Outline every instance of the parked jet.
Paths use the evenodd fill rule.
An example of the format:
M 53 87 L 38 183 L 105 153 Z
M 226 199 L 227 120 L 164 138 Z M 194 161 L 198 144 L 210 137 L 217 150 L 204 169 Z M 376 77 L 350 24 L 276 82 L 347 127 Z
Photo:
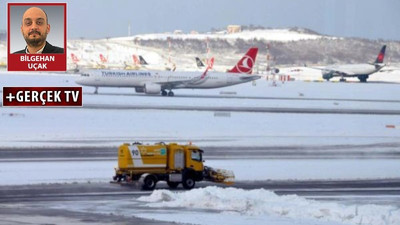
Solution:
M 136 56 L 138 55 L 133 54 L 132 56 L 132 60 L 130 64 L 129 61 L 124 61 L 124 69 L 127 70 L 138 70 L 140 67 L 140 62 L 138 57 Z
M 345 81 L 344 77 L 356 77 L 362 82 L 366 82 L 370 75 L 377 72 L 385 66 L 383 62 L 385 53 L 386 45 L 384 45 L 381 49 L 376 59 L 373 63 L 355 64 L 342 65 L 323 67 L 325 68 L 315 68 L 322 70 L 323 79 L 326 79 L 328 81 L 332 78 L 337 76 L 341 77 L 340 81 Z
M 109 57 L 107 57 L 100 53 L 99 56 L 100 62 L 97 62 L 97 67 L 103 69 L 109 69 L 113 68 L 118 69 L 124 68 L 124 66 L 125 66 L 123 62 L 110 62 Z
M 203 73 L 198 72 L 164 71 L 140 71 L 118 70 L 94 70 L 84 71 L 76 82 L 76 83 L 87 86 L 92 86 L 96 88 L 95 93 L 97 93 L 98 87 L 133 87 L 137 93 L 154 94 L 160 94 L 164 96 L 174 96 L 173 89 L 204 89 L 226 87 L 255 80 L 261 77 L 257 75 L 250 75 L 255 61 L 258 50 L 258 48 L 250 48 L 246 54 L 233 68 L 226 73 L 210 71 L 208 71 L 211 65 L 212 68 L 212 62 Z
M 79 71 L 80 70 L 84 68 L 95 68 L 98 64 L 95 62 L 87 60 L 87 58 L 85 61 L 84 57 L 79 58 L 76 54 L 72 53 L 71 52 L 70 57 L 67 58 L 67 70 L 71 72 L 78 73 Z

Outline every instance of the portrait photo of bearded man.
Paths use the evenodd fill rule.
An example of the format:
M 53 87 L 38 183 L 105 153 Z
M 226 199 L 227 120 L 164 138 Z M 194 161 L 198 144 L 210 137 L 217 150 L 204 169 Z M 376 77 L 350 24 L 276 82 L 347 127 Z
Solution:
M 30 7 L 24 12 L 21 25 L 21 32 L 26 42 L 26 46 L 24 49 L 14 52 L 14 54 L 39 54 L 52 53 L 50 54 L 59 53 L 64 53 L 64 49 L 56 46 L 51 45 L 46 39 L 51 30 L 51 27 L 49 23 L 49 19 L 47 13 L 42 9 L 38 7 Z

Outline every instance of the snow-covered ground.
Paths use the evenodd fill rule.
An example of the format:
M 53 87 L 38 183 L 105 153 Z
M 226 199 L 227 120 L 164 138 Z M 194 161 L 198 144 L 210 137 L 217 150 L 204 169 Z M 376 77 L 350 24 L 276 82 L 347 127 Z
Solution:
M 400 223 L 400 209 L 395 207 L 389 206 L 364 205 L 362 206 L 346 206 L 334 203 L 324 203 L 310 200 L 294 195 L 279 196 L 270 191 L 259 189 L 249 191 L 235 188 L 228 188 L 208 187 L 181 193 L 176 193 L 166 190 L 161 190 L 155 191 L 149 196 L 138 198 L 139 201 L 147 202 L 147 206 L 153 207 L 182 208 L 190 207 L 193 210 L 188 214 L 194 214 L 196 209 L 219 211 L 221 213 L 205 213 L 195 216 L 197 223 L 206 225 L 215 224 L 233 224 L 280 224 L 373 224 L 378 225 L 395 224 Z M 190 223 L 194 219 L 185 212 L 171 215 L 167 213 L 163 213 L 157 218 L 168 221 L 177 221 L 186 223 Z M 138 215 L 147 218 L 153 218 L 149 213 L 142 213 Z
M 234 172 L 236 181 L 254 181 L 277 180 L 346 180 L 369 179 L 383 179 L 400 178 L 400 164 L 398 159 L 342 159 L 338 160 L 304 159 L 230 159 L 228 160 L 206 160 L 205 164 L 214 168 L 221 168 L 230 170 Z M 117 165 L 116 159 L 109 160 L 87 161 L 70 161 L 71 159 L 67 161 L 57 161 L 60 159 L 46 159 L 51 161 L 22 161 L 12 162 L 2 161 L 0 164 L 0 176 L 2 177 L 0 185 L 18 185 L 35 184 L 58 183 L 70 183 L 77 182 L 81 183 L 92 182 L 107 182 L 111 180 L 114 175 L 114 169 Z
M 82 201 L 78 204 L 66 202 L 49 204 L 48 207 L 58 209 L 86 212 L 130 216 L 134 216 L 171 222 L 177 222 L 191 224 L 211 225 L 218 224 L 231 224 L 235 225 L 252 224 L 297 225 L 319 224 L 317 225 L 359 225 L 363 224 L 384 225 L 395 225 L 400 223 L 400 209 L 393 206 L 365 205 L 345 205 L 332 202 L 325 202 L 310 200 L 294 195 L 279 196 L 272 192 L 264 189 L 246 190 L 235 188 L 223 188 L 210 186 L 185 192 L 176 192 L 165 190 L 156 190 L 149 196 L 142 197 L 125 200 L 111 201 L 113 200 L 90 202 Z
M 110 106 L 101 109 L 81 108 L 0 108 L 0 147 L 5 148 L 49 147 L 76 146 L 117 146 L 123 142 L 175 140 L 194 143 L 200 146 L 265 146 L 273 148 L 280 146 L 332 146 L 349 145 L 358 148 L 365 145 L 376 146 L 359 150 L 366 153 L 384 151 L 396 153 L 400 137 L 400 129 L 389 129 L 386 125 L 400 126 L 399 115 L 306 114 L 278 113 L 231 112 L 225 116 L 219 116 L 212 111 L 136 110 L 112 109 L 117 105 L 180 106 L 184 105 L 199 106 L 274 107 L 353 109 L 400 110 L 399 83 L 372 83 L 294 82 L 278 83 L 278 87 L 273 87 L 270 81 L 259 80 L 255 84 L 251 83 L 219 89 L 205 90 L 175 90 L 176 97 L 147 96 L 133 94 L 134 90 L 118 88 L 100 89 L 100 95 L 92 95 L 93 88 L 84 87 L 83 101 L 85 106 L 94 105 Z M 277 196 L 272 192 L 261 189 L 246 191 L 241 189 L 208 187 L 183 193 L 157 190 L 150 197 L 124 201 L 78 202 L 51 203 L 48 207 L 72 210 L 141 217 L 167 221 L 197 224 L 257 224 L 296 225 L 313 224 L 330 225 L 357 224 L 398 225 L 400 220 L 399 208 L 388 205 L 346 205 L 309 200 L 295 195 Z M 396 159 L 230 159 L 206 159 L 206 164 L 214 167 L 234 170 L 237 180 L 260 180 L 371 179 L 400 178 L 400 165 Z M 96 161 L 56 161 L 52 162 L 26 161 L 0 162 L 0 185 L 23 184 L 87 182 L 105 182 L 111 179 L 116 161 L 108 159 Z M 0 76 L 0 86 L 75 86 L 76 75 L 58 74 L 20 74 L 2 72 Z M 390 146 L 379 148 L 380 144 Z M 260 174 L 253 171 L 265 171 Z M 231 98 L 214 98 L 226 96 Z
M 176 90 L 177 97 L 172 98 L 157 96 L 132 95 L 133 90 L 115 88 L 99 90 L 111 95 L 83 95 L 84 105 L 95 104 L 112 106 L 106 109 L 74 108 L 1 108 L 0 146 L 12 148 L 25 147 L 53 147 L 71 146 L 116 147 L 123 142 L 142 141 L 146 142 L 161 141 L 175 141 L 192 142 L 200 146 L 254 146 L 276 148 L 280 146 L 336 146 L 345 145 L 362 147 L 370 145 L 376 147 L 359 149 L 367 154 L 371 152 L 397 152 L 396 147 L 389 147 L 400 140 L 400 129 L 388 129 L 386 125 L 400 126 L 400 122 L 397 115 L 357 115 L 311 114 L 231 112 L 226 116 L 220 117 L 212 111 L 193 111 L 125 110 L 113 109 L 112 105 L 190 106 L 217 106 L 266 107 L 332 108 L 339 109 L 354 108 L 400 110 L 400 104 L 398 84 L 370 83 L 366 84 L 354 83 L 339 83 L 289 82 L 274 88 L 265 81 L 259 80 L 254 87 L 251 83 L 222 89 L 204 90 Z M 387 160 L 309 160 L 251 160 L 235 168 L 236 161 L 209 161 L 210 166 L 232 169 L 240 180 L 267 179 L 351 179 L 398 178 L 400 169 L 395 161 Z M 77 76 L 55 74 L 35 76 L 29 75 L 12 75 L 7 73 L 0 76 L 1 83 L 10 86 L 75 86 L 74 80 Z M 65 178 L 60 177 L 60 181 L 76 180 L 107 180 L 112 175 L 113 161 L 87 163 L 91 171 L 105 171 L 99 176 L 94 175 L 79 177 L 78 172 L 67 173 Z M 220 92 L 236 92 L 236 96 L 247 97 L 285 97 L 291 99 L 207 98 L 207 96 L 221 96 Z M 21 170 L 4 169 L 2 173 L 9 174 L 11 178 L 3 180 L 12 185 Z M 32 174 L 30 183 L 50 182 L 54 179 L 51 175 L 42 180 Z M 265 168 L 268 172 L 261 176 L 257 175 L 251 176 L 246 168 L 255 168 L 258 172 Z M 200 95 L 204 98 L 185 97 L 180 99 L 179 95 Z M 3 168 L 12 168 L 13 163 L 3 162 Z M 333 100 L 307 100 L 306 98 L 325 98 Z M 92 88 L 84 88 L 85 93 Z M 387 147 L 377 147 L 386 143 Z M 335 170 L 339 165 L 343 170 Z M 340 99 L 354 99 L 349 101 Z M 24 165 L 31 164 L 24 161 Z M 82 169 L 77 165 L 78 171 Z
M 362 84 L 358 83 L 340 83 L 288 82 L 277 87 L 270 86 L 270 82 L 259 80 L 255 84 L 249 83 L 220 89 L 202 90 L 175 90 L 177 97 L 172 98 L 157 96 L 132 95 L 134 90 L 127 88 L 105 88 L 100 90 L 101 95 L 83 95 L 83 105 L 108 106 L 103 109 L 77 108 L 1 108 L 0 146 L 47 146 L 62 145 L 64 140 L 92 140 L 92 145 L 100 145 L 113 146 L 122 140 L 127 141 L 157 139 L 197 141 L 211 140 L 211 145 L 220 145 L 267 146 L 301 144 L 309 145 L 340 144 L 363 144 L 396 142 L 400 136 L 400 129 L 387 129 L 386 125 L 400 126 L 400 122 L 397 115 L 359 115 L 264 113 L 240 112 L 233 111 L 222 117 L 212 111 L 191 111 L 123 110 L 113 109 L 113 105 L 133 106 L 137 105 L 154 106 L 190 106 L 213 107 L 220 106 L 246 108 L 252 107 L 293 108 L 359 109 L 372 110 L 400 110 L 400 90 L 397 84 L 373 83 Z M 74 81 L 78 76 L 57 74 L 47 75 L 17 75 L 3 72 L 0 76 L 0 84 L 6 86 L 76 86 Z M 178 95 L 199 95 L 204 97 L 198 98 L 186 97 L 182 98 Z M 207 96 L 231 96 L 239 98 L 207 98 Z M 84 93 L 91 92 L 94 88 L 84 87 Z M 254 97 L 264 97 L 268 99 L 258 99 Z M 236 93 L 227 95 L 220 93 Z M 273 99 L 282 97 L 287 99 Z

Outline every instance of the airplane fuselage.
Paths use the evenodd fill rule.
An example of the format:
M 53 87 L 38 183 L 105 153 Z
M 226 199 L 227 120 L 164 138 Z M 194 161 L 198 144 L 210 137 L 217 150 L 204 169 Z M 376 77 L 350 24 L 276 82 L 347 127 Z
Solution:
M 210 72 L 202 79 L 198 79 L 202 74 L 202 72 L 190 72 L 168 71 L 153 71 L 131 70 L 92 70 L 83 72 L 80 78 L 76 80 L 76 83 L 87 86 L 102 87 L 127 87 L 142 88 L 148 85 L 159 85 L 162 90 L 178 89 L 182 88 L 199 89 L 217 88 L 229 86 L 255 80 L 260 78 L 260 76 L 254 75 L 231 73 Z
M 344 64 L 346 65 L 342 65 L 332 66 L 325 69 L 330 70 L 336 70 L 340 71 L 340 70 L 352 72 L 354 74 L 348 74 L 343 76 L 349 76 L 368 75 L 376 72 L 381 68 L 374 65 L 368 64 Z

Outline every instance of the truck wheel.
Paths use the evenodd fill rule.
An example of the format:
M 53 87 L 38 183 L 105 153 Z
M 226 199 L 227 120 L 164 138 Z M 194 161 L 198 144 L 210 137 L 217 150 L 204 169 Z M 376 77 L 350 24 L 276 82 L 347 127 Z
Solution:
M 167 181 L 168 186 L 171 188 L 177 188 L 177 187 L 179 184 L 179 182 L 173 182 Z
M 149 175 L 147 176 L 146 176 L 143 182 L 142 189 L 145 190 L 154 190 L 156 186 L 157 180 L 155 176 Z
M 195 185 L 195 181 L 192 177 L 188 177 L 183 180 L 182 184 L 184 188 L 189 190 L 193 188 Z

